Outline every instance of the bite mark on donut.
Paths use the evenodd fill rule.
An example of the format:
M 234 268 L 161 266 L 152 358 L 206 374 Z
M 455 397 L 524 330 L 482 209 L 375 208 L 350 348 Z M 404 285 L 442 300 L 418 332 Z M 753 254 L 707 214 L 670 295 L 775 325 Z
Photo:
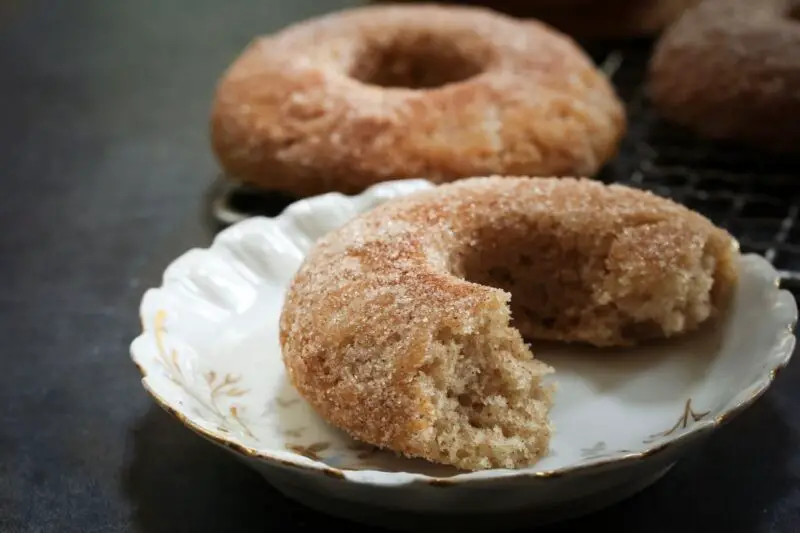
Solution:
M 431 344 L 431 360 L 420 369 L 422 392 L 432 402 L 433 424 L 419 435 L 426 454 L 443 462 L 470 469 L 511 468 L 532 464 L 547 452 L 551 430 L 547 417 L 552 401 L 553 387 L 543 383 L 543 377 L 552 372 L 552 368 L 534 359 L 518 331 L 510 326 L 507 307 L 484 312 L 473 331 L 456 331 L 445 324 L 437 330 Z

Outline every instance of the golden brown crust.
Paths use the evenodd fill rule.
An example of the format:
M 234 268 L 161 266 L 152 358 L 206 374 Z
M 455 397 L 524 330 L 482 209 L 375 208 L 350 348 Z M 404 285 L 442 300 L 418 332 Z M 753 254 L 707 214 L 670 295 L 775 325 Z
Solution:
M 482 9 L 419 5 L 361 7 L 293 25 L 274 35 L 254 41 L 220 80 L 212 112 L 211 129 L 213 148 L 227 175 L 242 181 L 303 196 L 334 190 L 352 194 L 386 179 L 423 177 L 438 182 L 494 173 L 592 176 L 615 153 L 625 128 L 624 109 L 608 80 L 596 68 L 589 57 L 570 39 L 541 24 L 520 21 Z M 412 70 L 421 55 L 441 65 L 434 69 L 465 80 L 421 90 L 398 87 L 383 87 L 358 80 L 377 76 L 381 61 Z
M 361 440 L 407 454 L 471 468 L 497 464 L 448 458 L 428 436 L 437 416 L 421 384 L 436 361 L 437 342 L 445 338 L 483 340 L 493 351 L 516 342 L 496 328 L 484 328 L 486 316 L 495 325 L 508 319 L 509 298 L 515 326 L 530 337 L 585 342 L 603 346 L 634 343 L 644 338 L 672 336 L 698 327 L 723 304 L 736 280 L 734 240 L 703 217 L 675 203 L 641 191 L 580 179 L 493 177 L 468 179 L 383 204 L 320 240 L 310 252 L 287 293 L 280 324 L 284 360 L 294 386 L 329 421 Z M 518 368 L 506 378 L 525 385 L 538 400 L 527 417 L 540 425 L 532 432 L 538 446 L 527 455 L 500 466 L 522 466 L 538 458 L 550 435 L 545 418 L 550 399 L 536 379 L 550 371 L 526 352 L 518 351 L 495 370 L 499 373 Z
M 745 141 L 769 150 L 784 151 L 797 150 L 800 137 L 800 22 L 791 19 L 790 14 L 800 3 L 792 0 L 708 0 L 690 10 L 665 34 L 657 45 L 650 64 L 649 89 L 652 100 L 665 118 L 688 127 L 709 138 Z

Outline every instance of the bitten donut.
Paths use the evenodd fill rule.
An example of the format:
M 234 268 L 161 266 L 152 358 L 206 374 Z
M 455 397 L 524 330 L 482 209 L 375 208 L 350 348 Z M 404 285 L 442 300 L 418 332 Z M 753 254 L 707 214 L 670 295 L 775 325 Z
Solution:
M 713 139 L 737 140 L 774 151 L 800 150 L 800 21 L 800 2 L 787 0 L 707 0 L 686 13 L 677 23 L 666 32 L 656 47 L 651 61 L 649 77 L 649 93 L 656 107 L 665 118 Z
M 526 173 L 591 176 L 614 154 L 626 126 L 623 107 L 608 80 L 571 39 L 540 23 L 524 22 L 481 8 L 416 5 L 412 6 L 369 6 L 335 13 L 288 27 L 275 35 L 256 40 L 231 66 L 219 83 L 212 113 L 211 132 L 213 148 L 227 175 L 235 180 L 300 196 L 334 191 L 356 193 L 375 183 L 391 179 L 424 177 L 438 183 L 489 173 Z
M 649 193 L 596 181 L 565 178 L 490 177 L 466 179 L 385 203 L 324 237 L 314 246 L 290 285 L 279 324 L 283 358 L 293 385 L 326 420 L 360 440 L 404 454 L 467 469 L 531 466 L 548 450 L 550 436 L 549 413 L 552 391 L 543 379 L 552 369 L 535 358 L 522 338 L 574 341 L 602 346 L 634 344 L 645 339 L 669 337 L 697 328 L 724 306 L 737 279 L 735 242 L 726 232 L 695 212 Z

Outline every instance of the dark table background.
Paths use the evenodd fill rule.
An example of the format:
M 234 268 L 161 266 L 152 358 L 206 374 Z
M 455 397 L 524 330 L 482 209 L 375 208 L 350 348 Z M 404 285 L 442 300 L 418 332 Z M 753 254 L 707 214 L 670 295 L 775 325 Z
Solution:
M 187 248 L 207 244 L 214 231 L 202 217 L 202 198 L 217 169 L 208 149 L 207 114 L 217 76 L 254 35 L 275 29 L 291 21 L 346 5 L 344 1 L 95 0 L 89 1 L 0 0 L 0 275 L 0 497 L 0 533 L 39 532 L 214 532 L 315 531 L 342 526 L 355 533 L 369 529 L 320 515 L 286 499 L 228 453 L 192 434 L 154 405 L 140 387 L 139 376 L 128 355 L 128 343 L 139 331 L 137 304 L 144 289 L 158 283 L 164 265 Z M 610 527 L 619 532 L 733 531 L 800 532 L 800 362 L 785 370 L 769 393 L 655 486 L 629 501 L 579 521 L 561 524 L 545 531 Z

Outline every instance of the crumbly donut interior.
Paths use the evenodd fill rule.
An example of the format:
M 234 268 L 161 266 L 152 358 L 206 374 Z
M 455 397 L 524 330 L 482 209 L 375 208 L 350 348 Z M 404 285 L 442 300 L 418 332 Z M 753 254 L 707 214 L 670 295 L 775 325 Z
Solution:
M 397 34 L 383 41 L 365 41 L 359 52 L 354 58 L 349 69 L 349 76 L 366 84 L 389 88 L 430 89 L 470 79 L 484 71 L 486 61 L 482 54 L 466 49 L 460 45 L 459 39 L 450 39 L 434 32 L 410 31 Z
M 421 369 L 422 394 L 432 403 L 434 423 L 423 439 L 429 456 L 465 469 L 516 468 L 532 464 L 547 452 L 550 433 L 547 416 L 551 403 L 552 386 L 543 384 L 542 377 L 553 370 L 543 363 L 536 361 L 517 330 L 510 327 L 507 307 L 484 311 L 471 332 L 457 332 L 446 326 L 438 330 L 432 345 L 430 362 Z

